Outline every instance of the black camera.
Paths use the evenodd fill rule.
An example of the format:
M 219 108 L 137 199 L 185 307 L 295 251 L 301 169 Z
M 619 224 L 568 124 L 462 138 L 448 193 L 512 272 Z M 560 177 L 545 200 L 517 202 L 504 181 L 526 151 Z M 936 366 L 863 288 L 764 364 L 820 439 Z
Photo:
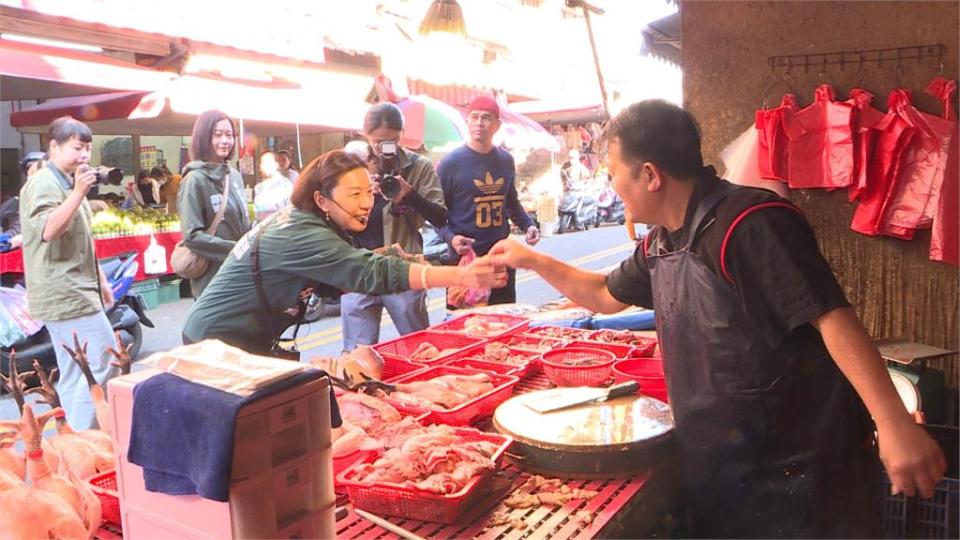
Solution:
M 400 172 L 399 168 L 398 149 L 397 141 L 387 140 L 377 143 L 378 165 L 378 172 L 381 192 L 386 198 L 391 199 L 399 193 L 400 187 L 397 177 Z
M 93 169 L 96 174 L 97 184 L 105 185 L 107 184 L 116 185 L 120 185 L 123 178 L 123 173 L 121 168 L 117 167 L 98 166 Z

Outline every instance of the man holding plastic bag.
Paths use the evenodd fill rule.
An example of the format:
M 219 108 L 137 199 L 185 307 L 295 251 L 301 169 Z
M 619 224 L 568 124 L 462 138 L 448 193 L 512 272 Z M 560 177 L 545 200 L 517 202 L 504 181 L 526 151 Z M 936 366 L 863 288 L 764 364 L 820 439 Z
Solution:
M 437 166 L 448 212 L 448 224 L 440 230 L 440 235 L 460 257 L 485 255 L 495 243 L 509 236 L 510 226 L 508 219 L 524 230 L 526 243 L 532 246 L 539 241 L 539 231 L 520 204 L 515 182 L 515 167 L 513 158 L 506 150 L 494 146 L 493 138 L 500 126 L 500 110 L 495 100 L 487 96 L 480 96 L 472 101 L 467 107 L 467 123 L 470 137 L 466 144 L 448 154 Z M 448 290 L 448 309 L 457 309 L 476 305 L 514 303 L 516 299 L 514 270 L 510 270 L 506 286 L 489 292 L 488 298 L 483 302 L 484 293 L 480 291 Z

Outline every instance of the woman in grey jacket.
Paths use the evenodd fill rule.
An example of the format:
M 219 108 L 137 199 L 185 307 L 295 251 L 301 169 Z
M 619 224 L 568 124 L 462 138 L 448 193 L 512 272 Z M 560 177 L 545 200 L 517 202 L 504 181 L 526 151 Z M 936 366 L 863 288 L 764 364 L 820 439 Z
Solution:
M 218 270 L 238 239 L 251 228 L 243 180 L 239 172 L 228 164 L 228 160 L 233 157 L 235 148 L 235 134 L 233 121 L 224 113 L 217 110 L 210 110 L 203 113 L 198 117 L 193 128 L 190 149 L 190 161 L 183 170 L 183 178 L 179 190 L 177 203 L 185 246 L 197 255 L 202 256 L 210 262 L 207 272 L 199 278 L 191 280 L 191 289 L 195 298 L 199 297 Z M 208 230 L 222 204 L 227 204 L 222 220 L 212 235 Z M 224 202 L 225 182 L 231 183 Z

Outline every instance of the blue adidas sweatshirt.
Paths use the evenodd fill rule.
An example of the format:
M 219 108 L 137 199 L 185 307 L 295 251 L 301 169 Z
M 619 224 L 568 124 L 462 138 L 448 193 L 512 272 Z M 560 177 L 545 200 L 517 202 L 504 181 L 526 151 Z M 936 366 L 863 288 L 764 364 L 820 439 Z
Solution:
M 478 255 L 485 255 L 497 241 L 508 237 L 510 229 L 508 219 L 525 231 L 534 223 L 520 205 L 515 184 L 515 167 L 513 158 L 506 150 L 496 147 L 488 154 L 481 154 L 464 145 L 451 152 L 439 162 L 437 169 L 448 211 L 448 224 L 440 230 L 441 237 L 449 244 L 454 236 L 458 234 L 475 239 L 474 250 Z

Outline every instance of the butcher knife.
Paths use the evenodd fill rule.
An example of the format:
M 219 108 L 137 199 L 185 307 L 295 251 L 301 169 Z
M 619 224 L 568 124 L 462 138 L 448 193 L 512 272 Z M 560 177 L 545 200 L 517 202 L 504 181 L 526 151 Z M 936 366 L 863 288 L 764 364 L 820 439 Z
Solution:
M 600 402 L 614 398 L 632 395 L 639 389 L 639 384 L 635 381 L 630 381 L 603 388 L 578 387 L 574 388 L 558 388 L 544 398 L 524 403 L 527 407 L 541 414 L 557 411 L 584 404 Z

